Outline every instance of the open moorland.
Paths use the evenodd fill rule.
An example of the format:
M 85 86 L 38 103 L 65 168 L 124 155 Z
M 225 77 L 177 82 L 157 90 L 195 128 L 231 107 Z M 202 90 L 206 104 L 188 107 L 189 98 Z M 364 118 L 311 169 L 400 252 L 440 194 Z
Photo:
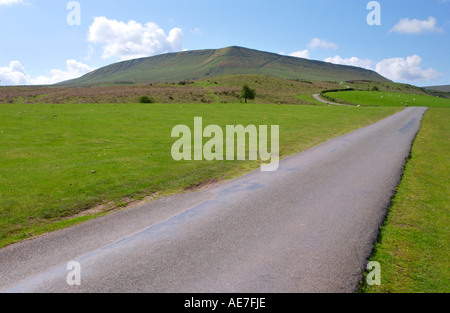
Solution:
M 91 87 L 81 86 L 48 86 L 0 87 L 0 103 L 10 104 L 15 103 L 64 103 L 68 104 L 97 103 L 138 103 L 140 96 L 147 96 L 157 103 L 233 103 L 241 101 L 240 96 L 241 87 L 246 84 L 257 91 L 257 103 L 323 105 L 323 103 L 318 102 L 310 95 L 327 90 L 340 89 L 342 84 L 337 81 L 310 81 L 297 79 L 295 80 L 255 74 L 246 74 L 244 75 L 226 75 L 193 81 L 180 81 L 168 83 L 124 84 L 96 85 Z M 413 93 L 419 95 L 427 95 L 427 91 L 417 87 L 389 82 L 353 81 L 347 81 L 345 85 L 357 90 L 370 90 L 375 86 L 381 91 L 392 93 Z
M 389 80 L 373 71 L 357 67 L 338 65 L 320 61 L 299 58 L 234 46 L 221 49 L 214 49 L 178 52 L 120 62 L 103 67 L 87 74 L 79 78 L 61 83 L 61 85 L 91 86 L 109 84 L 133 84 L 146 83 L 188 81 L 233 74 L 255 74 L 288 79 L 301 79 L 313 81 L 333 81 L 362 80 L 384 82 L 388 82 Z

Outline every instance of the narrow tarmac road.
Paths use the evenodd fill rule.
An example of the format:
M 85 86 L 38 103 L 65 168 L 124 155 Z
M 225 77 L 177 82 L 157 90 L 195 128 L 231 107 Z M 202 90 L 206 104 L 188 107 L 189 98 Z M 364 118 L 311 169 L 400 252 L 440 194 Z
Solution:
M 401 178 L 402 171 L 426 108 L 408 108 L 375 124 L 335 139 L 304 152 L 282 160 L 279 170 L 275 172 L 254 171 L 241 177 L 201 191 L 169 197 L 132 209 L 117 213 L 0 250 L 0 292 L 197 292 L 290 293 L 313 292 L 353 292 L 357 286 L 392 197 Z M 69 271 L 66 266 L 71 260 L 81 263 L 81 286 L 68 286 L 66 279 Z
M 327 101 L 327 100 L 321 98 L 320 95 L 321 94 L 314 94 L 313 97 L 317 100 L 323 103 L 331 105 L 342 106 L 352 107 L 352 105 L 341 104 Z

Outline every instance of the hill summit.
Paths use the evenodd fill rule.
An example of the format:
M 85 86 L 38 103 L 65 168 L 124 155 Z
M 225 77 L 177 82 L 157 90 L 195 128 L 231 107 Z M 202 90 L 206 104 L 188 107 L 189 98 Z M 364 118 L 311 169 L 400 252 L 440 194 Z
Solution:
M 76 79 L 64 82 L 61 84 L 80 85 L 142 83 L 175 82 L 200 79 L 229 74 L 254 74 L 265 75 L 288 79 L 310 80 L 317 81 L 347 81 L 351 80 L 388 81 L 386 78 L 373 71 L 351 66 L 338 65 L 325 62 L 305 59 L 234 46 L 220 49 L 199 50 L 165 54 L 115 63 L 96 70 Z

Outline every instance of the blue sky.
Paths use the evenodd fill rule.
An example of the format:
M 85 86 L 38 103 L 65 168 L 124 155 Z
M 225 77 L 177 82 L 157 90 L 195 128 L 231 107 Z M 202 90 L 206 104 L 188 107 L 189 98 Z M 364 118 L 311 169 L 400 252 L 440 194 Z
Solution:
M 367 8 L 369 0 L 297 0 L 293 1 L 281 0 L 274 1 L 256 0 L 192 0 L 188 1 L 98 0 L 61 1 L 49 0 L 0 0 L 0 85 L 33 84 L 48 84 L 80 76 L 94 69 L 123 60 L 169 52 L 226 47 L 236 45 L 254 49 L 342 64 L 353 65 L 372 69 L 397 82 L 409 83 L 420 86 L 450 84 L 450 0 L 379 0 L 381 25 L 368 25 L 367 18 L 371 12 L 378 13 L 375 7 Z

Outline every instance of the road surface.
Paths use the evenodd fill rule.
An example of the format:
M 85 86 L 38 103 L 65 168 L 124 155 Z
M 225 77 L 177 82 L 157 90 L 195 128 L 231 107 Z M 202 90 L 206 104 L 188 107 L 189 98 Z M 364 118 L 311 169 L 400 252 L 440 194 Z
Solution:
M 313 97 L 317 100 L 323 103 L 331 105 L 344 106 L 350 107 L 353 105 L 340 104 L 338 103 L 330 102 L 321 98 L 320 95 L 321 94 L 314 94 Z
M 132 209 L 116 213 L 0 250 L 0 292 L 6 292 L 201 292 L 213 293 L 226 292 L 250 293 L 273 292 L 299 293 L 306 292 L 354 292 L 392 197 L 401 178 L 402 170 L 426 108 L 408 108 L 403 111 L 377 123 L 325 143 L 307 151 L 282 160 L 279 170 L 275 172 L 254 171 L 239 178 L 196 192 L 172 196 Z M 67 285 L 67 276 L 72 272 L 66 268 L 70 260 L 81 264 L 81 286 Z

